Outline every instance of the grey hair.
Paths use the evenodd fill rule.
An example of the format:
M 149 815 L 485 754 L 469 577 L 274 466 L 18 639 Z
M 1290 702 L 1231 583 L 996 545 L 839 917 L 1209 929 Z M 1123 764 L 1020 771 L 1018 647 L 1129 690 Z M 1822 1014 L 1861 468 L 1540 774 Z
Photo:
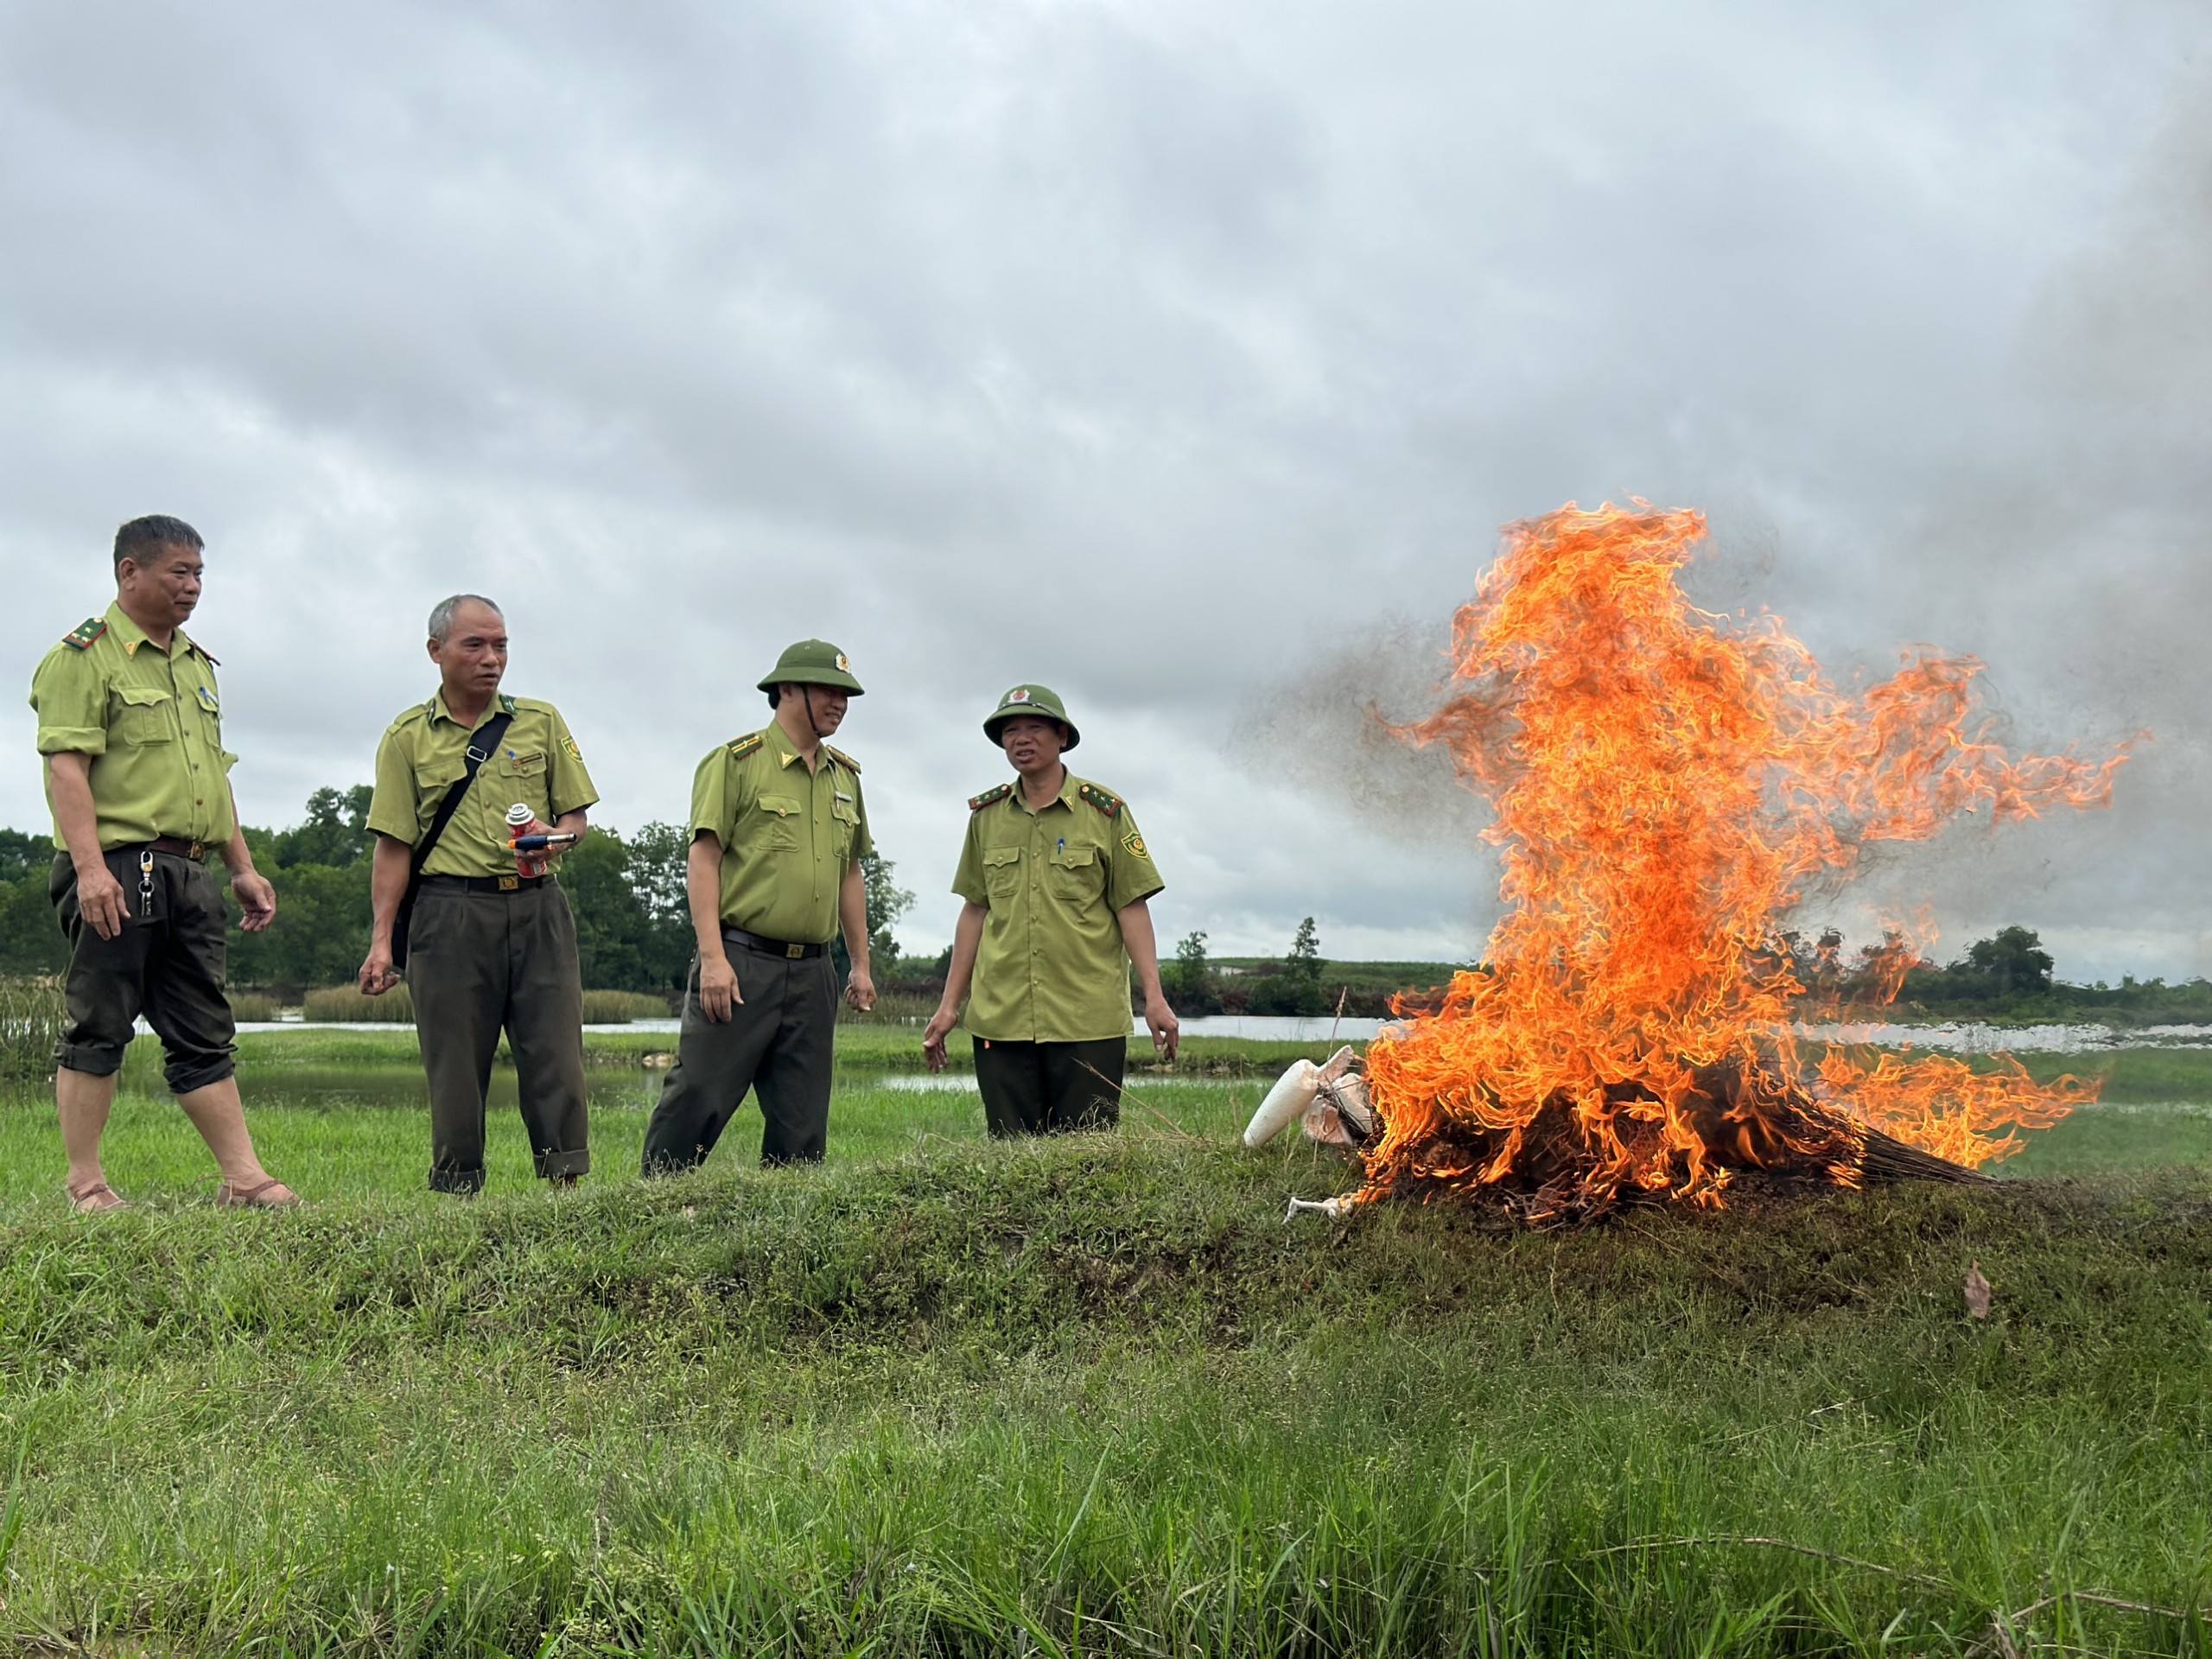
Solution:
M 455 594 L 439 602 L 429 614 L 428 627 L 429 639 L 442 645 L 449 636 L 454 614 L 462 605 L 472 602 L 480 604 L 504 620 L 504 613 L 495 602 L 480 594 Z

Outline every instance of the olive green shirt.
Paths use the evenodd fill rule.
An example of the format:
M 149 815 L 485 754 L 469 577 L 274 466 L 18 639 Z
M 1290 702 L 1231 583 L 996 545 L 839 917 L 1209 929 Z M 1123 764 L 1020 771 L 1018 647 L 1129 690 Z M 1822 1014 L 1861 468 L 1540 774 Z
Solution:
M 845 874 L 859 859 L 873 852 L 856 764 L 841 752 L 822 743 L 812 773 L 782 727 L 773 724 L 711 752 L 699 763 L 692 786 L 692 835 L 711 835 L 721 847 L 720 916 L 723 925 L 785 943 L 828 944 L 838 932 L 837 901 Z
M 560 713 L 548 702 L 499 696 L 497 705 L 514 716 L 495 753 L 485 761 L 424 865 L 423 874 L 481 877 L 515 874 L 517 856 L 509 847 L 506 813 L 512 804 L 527 804 L 540 821 L 550 825 L 564 814 L 595 804 L 598 797 L 578 747 Z M 449 713 L 441 691 L 427 702 L 410 708 L 395 720 L 379 742 L 368 829 L 413 846 L 418 845 L 450 787 L 462 776 L 471 730 Z M 480 728 L 495 712 L 489 708 L 477 724 Z
M 1029 809 L 1017 784 L 1001 785 L 972 799 L 970 821 L 952 887 L 957 895 L 988 908 L 963 1023 L 973 1036 L 991 1040 L 1072 1042 L 1128 1036 L 1133 1028 L 1128 957 L 1116 912 L 1162 890 L 1163 882 L 1127 804 L 1110 791 L 1069 773 L 1058 796 L 1039 811 Z
M 41 756 L 73 752 L 92 757 L 89 774 L 100 845 L 105 849 L 169 836 L 219 848 L 231 842 L 236 829 L 228 772 L 238 759 L 223 747 L 214 659 L 179 630 L 164 652 L 115 603 L 100 622 L 87 623 L 51 650 L 35 672 L 29 700 L 37 715 L 36 746 Z M 54 844 L 67 850 L 56 818 Z M 50 771 L 47 781 L 49 810 L 53 798 Z

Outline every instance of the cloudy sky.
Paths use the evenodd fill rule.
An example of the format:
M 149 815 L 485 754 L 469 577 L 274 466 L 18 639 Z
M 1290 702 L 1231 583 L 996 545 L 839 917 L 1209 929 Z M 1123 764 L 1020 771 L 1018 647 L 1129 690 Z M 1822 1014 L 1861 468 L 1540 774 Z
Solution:
M 863 762 L 879 844 L 922 898 L 902 937 L 932 951 L 949 936 L 963 798 L 1003 775 L 976 722 L 1008 683 L 1057 685 L 1085 730 L 1078 768 L 1131 798 L 1171 884 L 1155 907 L 1166 938 L 1204 928 L 1218 950 L 1278 950 L 1310 912 L 1331 955 L 1461 957 L 1480 948 L 1493 884 L 1467 809 L 1432 769 L 1365 751 L 1353 713 L 1369 696 L 1408 708 L 1436 677 L 1445 628 L 1511 518 L 1629 494 L 1712 513 L 1705 598 L 1777 610 L 1840 671 L 1920 640 L 1980 654 L 2015 735 L 2044 746 L 2157 734 L 2098 820 L 1951 836 L 1829 905 L 1847 925 L 1926 893 L 1951 947 L 2012 920 L 2040 927 L 2069 978 L 2212 972 L 2206 849 L 2212 602 L 2212 22 L 2200 4 L 1506 5 L 1039 0 L 921 4 L 135 4 L 0 5 L 0 539 L 10 581 L 0 651 L 18 673 L 107 596 L 106 543 L 126 516 L 175 512 L 208 536 L 210 588 L 194 632 L 221 658 L 245 814 L 286 823 L 315 786 L 366 780 L 381 728 L 433 685 L 419 644 L 429 605 L 457 588 L 500 598 L 517 639 L 509 688 L 563 705 L 620 828 L 683 815 L 696 756 L 766 717 L 753 683 L 791 638 L 835 639 L 868 686 L 842 739 Z M 1 712 L 0 823 L 42 820 L 28 709 Z

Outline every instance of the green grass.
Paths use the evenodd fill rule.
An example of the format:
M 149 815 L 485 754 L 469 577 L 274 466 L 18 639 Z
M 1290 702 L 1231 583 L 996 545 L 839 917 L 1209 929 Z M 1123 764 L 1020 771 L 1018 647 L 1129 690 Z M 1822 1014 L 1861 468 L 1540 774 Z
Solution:
M 984 1142 L 973 1093 L 896 1088 L 889 1049 L 848 1031 L 828 1166 L 767 1174 L 748 1168 L 759 1119 L 742 1112 L 706 1173 L 646 1188 L 630 1178 L 658 1074 L 636 1063 L 645 1033 L 593 1039 L 594 1174 L 567 1197 L 536 1189 L 509 1095 L 494 1104 L 491 1191 L 473 1203 L 423 1192 L 428 1136 L 409 1033 L 367 1030 L 247 1039 L 244 1081 L 264 1155 L 318 1202 L 303 1215 L 232 1216 L 211 1208 L 204 1153 L 135 1053 L 110 1135 L 111 1174 L 141 1208 L 90 1224 L 63 1213 L 50 1107 L 34 1096 L 0 1110 L 0 1647 L 267 1653 L 2000 1653 L 1992 1618 L 2075 1590 L 2180 1606 L 2212 1592 L 2212 1121 L 2182 1095 L 2077 1113 L 1988 1190 L 1906 1189 L 1706 1214 L 1643 1210 L 1580 1234 L 1497 1231 L 1458 1209 L 1398 1208 L 1285 1225 L 1282 1199 L 1339 1191 L 1350 1172 L 1293 1141 L 1250 1155 L 1232 1144 L 1264 1077 L 1147 1075 L 1119 1135 L 1009 1148 Z M 2207 1628 L 2062 1599 L 2006 1634 L 2016 1648 L 2205 1654 Z M 1987 1325 L 1964 1318 L 1959 1283 L 1976 1260 L 1996 1288 Z

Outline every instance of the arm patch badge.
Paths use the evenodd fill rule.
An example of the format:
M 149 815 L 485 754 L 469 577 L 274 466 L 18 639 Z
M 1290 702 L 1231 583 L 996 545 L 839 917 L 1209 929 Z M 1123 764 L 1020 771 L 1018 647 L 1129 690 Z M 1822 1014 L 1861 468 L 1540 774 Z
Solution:
M 1133 855 L 1141 858 L 1148 857 L 1148 851 L 1145 842 L 1140 832 L 1133 829 L 1122 838 L 1122 845 Z
M 580 748 L 574 737 L 571 735 L 564 738 L 563 746 L 566 753 L 574 760 L 582 765 L 582 758 Z

